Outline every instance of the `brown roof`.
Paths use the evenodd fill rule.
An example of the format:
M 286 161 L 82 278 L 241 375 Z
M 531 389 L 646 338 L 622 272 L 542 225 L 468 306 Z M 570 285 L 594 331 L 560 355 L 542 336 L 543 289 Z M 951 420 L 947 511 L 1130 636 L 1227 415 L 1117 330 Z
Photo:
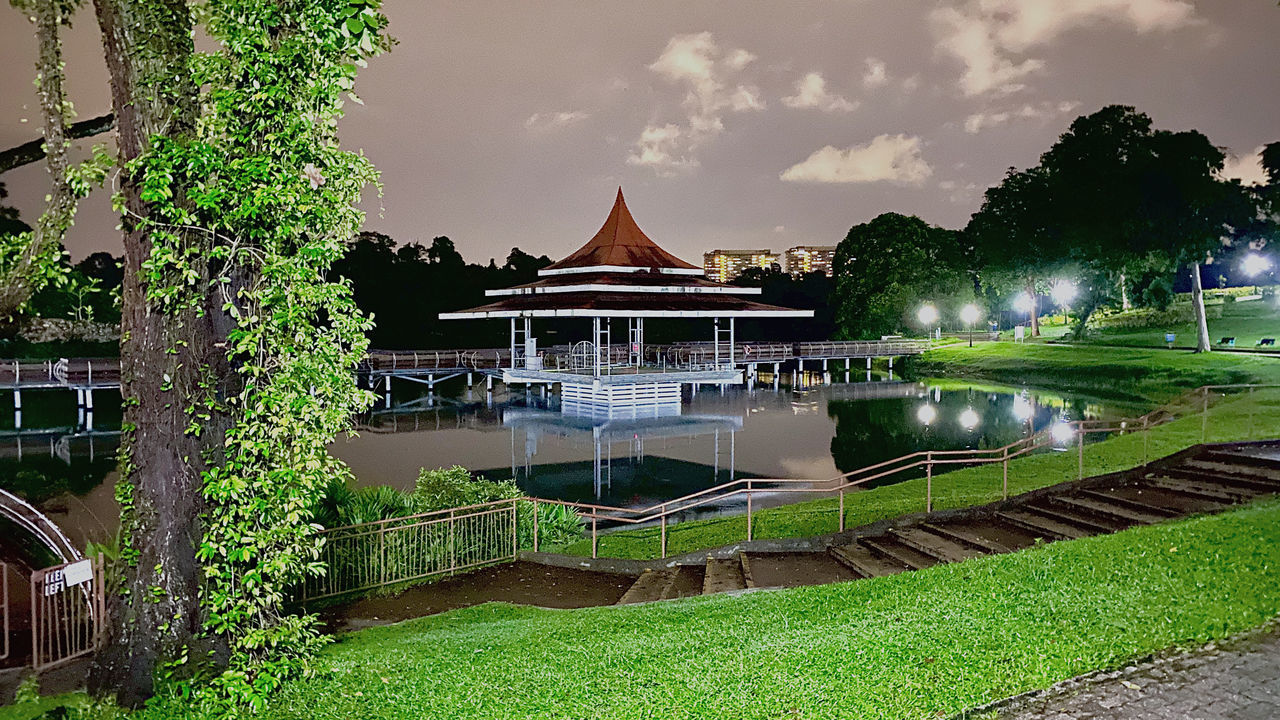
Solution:
M 792 317 L 812 317 L 813 310 L 798 310 L 749 301 L 733 295 L 678 293 L 640 293 L 586 291 L 554 294 L 531 294 L 505 297 L 500 301 L 443 315 L 498 313 L 513 313 L 559 311 L 565 315 L 578 314 L 589 316 L 593 313 L 624 314 L 631 312 L 697 313 L 706 315 L 756 313 L 777 316 L 780 312 Z
M 733 287 L 697 276 L 664 274 L 646 269 L 630 272 L 587 272 L 564 275 L 552 275 L 527 284 L 515 286 L 512 289 L 546 288 L 588 284 L 601 285 L 634 286 L 671 286 L 695 288 L 718 288 Z M 735 288 L 754 294 L 755 289 L 743 288 Z
M 659 247 L 641 231 L 625 204 L 621 188 L 619 188 L 615 203 L 603 226 L 589 242 L 568 256 L 544 269 L 549 270 L 598 266 L 621 266 L 643 268 L 667 268 L 696 270 L 700 268 L 682 260 Z

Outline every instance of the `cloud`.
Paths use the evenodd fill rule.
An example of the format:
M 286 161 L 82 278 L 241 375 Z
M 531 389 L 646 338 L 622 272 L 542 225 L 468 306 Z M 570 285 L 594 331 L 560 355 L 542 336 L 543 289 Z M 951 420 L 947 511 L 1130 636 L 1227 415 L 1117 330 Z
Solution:
M 642 132 L 626 162 L 631 165 L 652 167 L 660 176 L 669 176 L 683 170 L 689 170 L 698 166 L 698 161 L 686 154 L 685 130 L 674 124 L 667 124 L 663 126 L 647 126 Z
M 570 126 L 588 118 L 590 114 L 580 111 L 562 111 L 551 113 L 535 113 L 526 120 L 524 124 L 527 129 L 534 130 L 551 130 Z
M 1044 69 L 1043 60 L 1025 56 L 1030 50 L 1048 43 L 1070 30 L 1102 23 L 1126 25 L 1140 34 L 1168 31 L 1199 22 L 1193 5 L 1185 0 L 971 0 L 963 6 L 938 8 L 929 14 L 939 49 L 961 60 L 964 67 L 959 84 L 965 95 L 1008 94 L 1023 89 L 1025 77 Z
M 1241 156 L 1229 154 L 1224 165 L 1221 175 L 1227 179 L 1238 179 L 1246 185 L 1255 184 L 1266 184 L 1268 180 L 1261 163 L 1261 154 L 1264 148 L 1263 146 L 1257 146 L 1251 153 Z
M 805 160 L 781 172 L 780 179 L 788 182 L 855 183 L 887 182 L 904 185 L 920 185 L 933 174 L 933 168 L 922 158 L 920 138 L 915 136 L 881 134 L 867 144 L 851 146 L 844 151 L 829 145 L 816 151 Z
M 1025 104 L 1018 108 L 998 111 L 985 110 L 969 115 L 964 122 L 964 129 L 967 133 L 976 134 L 987 128 L 1002 125 L 1012 120 L 1035 120 L 1046 121 L 1071 112 L 1080 106 L 1080 102 L 1066 101 L 1055 103 L 1046 101 L 1038 104 Z
M 800 80 L 796 82 L 794 95 L 782 98 L 783 104 L 791 108 L 816 109 L 826 112 L 850 112 L 857 108 L 857 103 L 852 102 L 841 96 L 831 94 L 827 91 L 826 82 L 822 75 L 817 72 L 810 72 Z
M 885 62 L 873 57 L 869 57 L 866 61 L 866 69 L 862 77 L 863 85 L 867 88 L 872 89 L 880 87 L 888 83 L 887 68 Z
M 727 113 L 738 113 L 764 110 L 767 105 L 759 89 L 753 85 L 739 81 L 740 75 L 757 57 L 744 49 L 723 50 L 710 31 L 673 36 L 657 59 L 648 66 L 650 70 L 686 90 L 681 104 L 685 117 L 680 123 L 650 124 L 645 127 L 627 160 L 629 164 L 653 167 L 661 176 L 698 166 L 694 154 L 699 144 L 725 131 L 724 118 Z

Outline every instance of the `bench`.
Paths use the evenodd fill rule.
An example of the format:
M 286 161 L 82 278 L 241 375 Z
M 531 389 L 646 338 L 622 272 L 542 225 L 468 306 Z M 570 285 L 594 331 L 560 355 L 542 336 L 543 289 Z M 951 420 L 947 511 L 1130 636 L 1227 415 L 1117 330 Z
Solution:
M 1260 347 L 1267 346 L 1275 347 L 1276 342 L 1276 338 L 1263 338 L 1258 341 L 1257 345 Z
M 1218 344 L 1225 346 L 1234 347 L 1236 339 L 1233 335 L 1229 337 L 1222 337 Z

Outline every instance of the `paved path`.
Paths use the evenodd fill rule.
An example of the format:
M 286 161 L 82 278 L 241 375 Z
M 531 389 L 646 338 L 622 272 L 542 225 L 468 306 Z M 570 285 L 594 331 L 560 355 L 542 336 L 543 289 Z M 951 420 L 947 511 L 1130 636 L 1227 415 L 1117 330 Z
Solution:
M 1173 720 L 1268 720 L 1280 717 L 1280 628 L 1269 632 L 1191 654 L 1177 656 L 1123 669 L 1025 703 L 999 717 L 1003 720 Z

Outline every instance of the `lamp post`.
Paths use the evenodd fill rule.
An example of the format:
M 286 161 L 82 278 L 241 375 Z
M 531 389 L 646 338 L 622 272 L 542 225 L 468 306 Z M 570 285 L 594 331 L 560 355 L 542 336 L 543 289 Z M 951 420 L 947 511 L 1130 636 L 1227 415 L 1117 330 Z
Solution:
M 968 328 L 969 340 L 969 347 L 973 347 L 973 324 L 980 318 L 980 312 L 976 305 L 972 304 L 968 304 L 962 308 L 960 315 L 962 320 Z
M 1242 260 L 1242 268 L 1247 276 L 1254 277 L 1268 271 L 1272 268 L 1272 262 L 1270 258 L 1256 252 L 1251 252 Z
M 932 334 L 931 328 L 938 319 L 939 314 L 936 308 L 931 304 L 925 304 L 919 309 L 917 314 L 919 322 L 926 327 L 927 334 Z

